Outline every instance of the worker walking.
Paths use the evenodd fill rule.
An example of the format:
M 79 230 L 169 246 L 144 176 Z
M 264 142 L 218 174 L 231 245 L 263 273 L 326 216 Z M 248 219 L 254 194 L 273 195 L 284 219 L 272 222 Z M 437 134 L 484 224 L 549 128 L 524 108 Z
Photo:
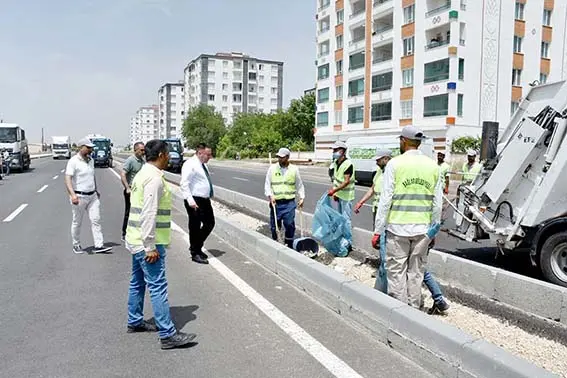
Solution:
M 285 243 L 289 248 L 293 248 L 293 244 L 295 232 L 295 213 L 296 207 L 302 208 L 305 197 L 305 189 L 301 178 L 297 166 L 289 163 L 290 154 L 290 150 L 286 148 L 280 148 L 276 155 L 278 158 L 278 163 L 271 165 L 267 172 L 265 180 L 265 194 L 268 199 L 270 206 L 270 223 L 272 239 L 277 240 L 277 233 L 276 222 L 281 229 L 282 222 L 285 229 Z M 296 196 L 299 200 L 296 206 Z M 274 215 L 274 207 L 276 213 Z
M 430 240 L 427 235 L 432 225 L 440 221 L 442 185 L 437 164 L 417 149 L 425 137 L 420 130 L 412 126 L 406 126 L 402 130 L 400 138 L 400 149 L 402 154 L 392 159 L 386 166 L 381 194 L 377 210 L 372 246 L 378 248 L 380 236 L 386 234 L 386 264 L 389 295 L 416 308 L 421 307 L 421 286 L 424 279 L 425 265 Z
M 134 154 L 126 159 L 123 165 L 123 168 L 120 174 L 124 190 L 125 209 L 122 230 L 122 241 L 124 241 L 128 222 L 131 203 L 130 204 L 131 184 L 133 179 L 143 166 L 144 162 L 145 147 L 143 142 L 138 142 L 133 145 L 134 150 Z
M 462 182 L 465 184 L 471 184 L 476 178 L 481 171 L 482 167 L 480 163 L 476 161 L 477 152 L 471 149 L 467 153 L 467 162 L 463 163 L 462 170 L 463 175 Z
M 126 246 L 132 255 L 132 274 L 129 288 L 128 307 L 128 333 L 158 331 L 162 349 L 171 349 L 189 344 L 197 336 L 193 334 L 187 334 L 177 331 L 171 319 L 168 297 L 168 285 L 165 272 L 166 246 L 170 244 L 171 236 L 171 222 L 172 194 L 164 178 L 163 171 L 168 165 L 169 155 L 169 149 L 166 142 L 159 140 L 150 140 L 146 146 L 147 163 L 143 166 L 133 180 L 131 186 L 131 206 L 126 237 Z M 155 325 L 143 320 L 143 308 L 146 284 L 149 290 L 155 319 Z
M 437 155 L 437 162 L 439 167 L 440 175 L 443 185 L 443 191 L 444 195 L 449 193 L 450 178 L 450 172 L 451 166 L 446 162 L 445 161 L 445 157 L 446 157 L 445 153 L 440 151 Z
M 374 195 L 374 199 L 372 209 L 373 220 L 375 220 L 376 210 L 379 200 L 382 187 L 383 177 L 383 172 L 387 164 L 392 157 L 392 152 L 386 149 L 378 151 L 375 157 L 376 164 L 378 168 L 377 169 L 373 179 L 373 184 L 361 199 L 354 207 L 354 212 L 358 214 L 363 205 Z

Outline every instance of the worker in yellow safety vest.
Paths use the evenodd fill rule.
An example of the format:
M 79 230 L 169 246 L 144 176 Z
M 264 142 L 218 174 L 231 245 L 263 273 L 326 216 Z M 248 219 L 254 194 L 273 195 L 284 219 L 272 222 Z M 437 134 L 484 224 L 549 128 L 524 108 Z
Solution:
M 377 169 L 373 179 L 373 184 L 365 194 L 355 206 L 353 211 L 358 214 L 363 205 L 374 195 L 373 207 L 372 205 L 373 220 L 375 220 L 376 210 L 379 200 L 381 192 L 383 179 L 383 172 L 387 164 L 392 157 L 392 151 L 387 149 L 377 151 L 375 158 Z
M 421 286 L 424 279 L 425 265 L 430 239 L 427 235 L 433 225 L 440 222 L 442 187 L 438 166 L 434 160 L 425 155 L 418 149 L 424 137 L 422 131 L 412 126 L 407 126 L 402 129 L 400 140 L 400 149 L 402 154 L 392 159 L 385 167 L 381 196 L 378 205 L 372 242 L 374 248 L 378 247 L 381 235 L 386 234 L 386 264 L 388 287 L 388 294 L 401 301 L 417 308 L 421 307 Z
M 446 156 L 444 152 L 440 151 L 437 155 L 437 161 L 439 168 L 440 174 L 440 178 L 443 184 L 443 192 L 446 196 L 449 192 L 450 180 L 450 171 L 451 167 L 445 160 L 445 156 Z M 443 223 L 447 216 L 447 212 L 449 205 L 447 201 L 443 201 L 442 210 L 441 223 Z
M 271 165 L 268 170 L 265 181 L 265 194 L 269 201 L 270 205 L 270 223 L 272 239 L 277 241 L 277 234 L 276 221 L 280 229 L 283 223 L 285 231 L 285 242 L 288 247 L 292 248 L 295 234 L 295 213 L 296 207 L 302 208 L 305 197 L 305 189 L 297 166 L 289 163 L 290 154 L 290 150 L 286 148 L 280 148 L 276 155 L 278 158 L 278 163 Z M 296 197 L 299 197 L 299 199 L 296 206 Z
M 463 178 L 462 179 L 462 183 L 469 184 L 473 182 L 481 171 L 482 167 L 482 163 L 476 162 L 477 151 L 471 149 L 467 153 L 467 162 L 464 163 L 462 167 Z

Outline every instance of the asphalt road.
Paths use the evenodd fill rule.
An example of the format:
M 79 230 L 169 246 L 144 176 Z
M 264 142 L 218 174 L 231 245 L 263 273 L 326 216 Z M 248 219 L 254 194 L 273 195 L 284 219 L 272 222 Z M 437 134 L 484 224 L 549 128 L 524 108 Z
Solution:
M 0 335 L 0 377 L 333 377 L 430 377 L 425 371 L 379 342 L 374 341 L 372 336 L 347 324 L 337 315 L 214 237 L 205 245 L 214 258 L 212 264 L 205 266 L 192 263 L 188 257 L 186 235 L 176 230 L 167 258 L 170 307 L 178 329 L 197 334 L 196 344 L 185 350 L 161 351 L 156 334 L 126 334 L 126 306 L 131 256 L 120 244 L 120 229 L 123 207 L 122 191 L 118 178 L 110 169 L 97 169 L 97 181 L 101 192 L 103 233 L 107 244 L 114 245 L 113 254 L 77 255 L 72 253 L 70 234 L 71 206 L 64 190 L 62 171 L 67 162 L 42 159 L 34 163 L 34 171 L 13 175 L 0 182 L 0 245 L 4 253 L 0 271 Z M 174 222 L 186 230 L 186 214 L 177 201 Z M 89 222 L 85 219 L 82 235 L 84 247 L 92 245 Z M 146 301 L 146 317 L 151 318 L 151 305 Z M 276 310 L 264 312 L 272 304 Z M 220 170 L 215 172 L 215 178 L 221 176 Z

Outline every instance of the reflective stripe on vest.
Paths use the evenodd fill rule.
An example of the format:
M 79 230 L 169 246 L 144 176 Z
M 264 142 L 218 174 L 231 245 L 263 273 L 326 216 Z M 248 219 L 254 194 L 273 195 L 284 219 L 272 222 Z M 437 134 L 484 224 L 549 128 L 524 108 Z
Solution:
M 144 185 L 151 180 L 155 174 L 152 170 L 153 169 L 149 164 L 145 164 L 132 181 L 130 198 L 131 205 L 127 227 L 126 241 L 131 245 L 138 246 L 143 244 L 141 229 L 142 222 L 141 215 L 144 202 Z M 159 200 L 155 223 L 155 244 L 162 245 L 169 245 L 171 237 L 171 219 L 172 197 L 171 192 L 164 178 L 162 176 L 163 186 L 163 195 Z
M 288 200 L 296 198 L 296 177 L 297 167 L 290 164 L 287 169 L 284 175 L 282 175 L 281 167 L 277 164 L 273 164 L 271 172 L 271 189 L 275 199 L 278 200 L 286 199 Z
M 475 180 L 476 176 L 480 173 L 482 166 L 480 163 L 475 162 L 471 168 L 469 169 L 468 163 L 465 162 L 462 167 L 463 177 L 462 181 L 465 182 L 471 182 Z
M 347 159 L 337 168 L 336 161 L 333 167 L 334 168 L 333 177 L 333 187 L 336 188 L 340 186 L 345 180 L 345 172 L 349 167 L 353 166 L 351 161 Z M 343 200 L 347 201 L 351 201 L 355 199 L 355 172 L 353 167 L 353 173 L 350 179 L 348 186 L 337 192 L 336 192 L 335 196 Z
M 393 159 L 395 166 L 394 193 L 391 206 L 388 217 L 388 223 L 395 224 L 425 224 L 429 225 L 431 222 L 433 201 L 435 193 L 435 189 L 440 177 L 438 165 L 431 159 L 424 155 L 414 155 L 404 154 L 398 156 Z
M 384 178 L 382 170 L 379 166 L 374 177 L 373 182 L 374 187 L 373 189 L 375 194 L 374 198 L 373 207 L 373 211 L 376 212 L 379 201 L 380 195 L 382 190 L 383 178 Z

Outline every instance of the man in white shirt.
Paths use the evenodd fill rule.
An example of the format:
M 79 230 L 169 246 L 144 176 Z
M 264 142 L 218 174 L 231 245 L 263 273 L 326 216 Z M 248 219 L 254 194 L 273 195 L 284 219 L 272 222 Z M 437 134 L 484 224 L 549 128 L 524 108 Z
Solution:
M 189 221 L 188 221 L 190 244 L 190 251 L 193 261 L 203 264 L 208 264 L 208 257 L 202 250 L 204 243 L 214 228 L 215 222 L 214 214 L 211 202 L 214 192 L 212 183 L 206 163 L 209 161 L 212 155 L 212 150 L 204 144 L 198 144 L 196 151 L 195 156 L 185 161 L 182 168 L 180 184 L 186 210 L 188 214 Z
M 78 153 L 71 158 L 67 164 L 65 175 L 65 185 L 71 201 L 73 218 L 71 229 L 73 248 L 74 253 L 79 254 L 84 252 L 81 246 L 80 239 L 80 233 L 83 216 L 87 211 L 90 220 L 94 242 L 94 253 L 108 252 L 113 248 L 105 246 L 100 221 L 100 194 L 97 189 L 95 176 L 94 165 L 91 155 L 94 145 L 88 138 L 83 138 L 76 144 L 80 147 Z

